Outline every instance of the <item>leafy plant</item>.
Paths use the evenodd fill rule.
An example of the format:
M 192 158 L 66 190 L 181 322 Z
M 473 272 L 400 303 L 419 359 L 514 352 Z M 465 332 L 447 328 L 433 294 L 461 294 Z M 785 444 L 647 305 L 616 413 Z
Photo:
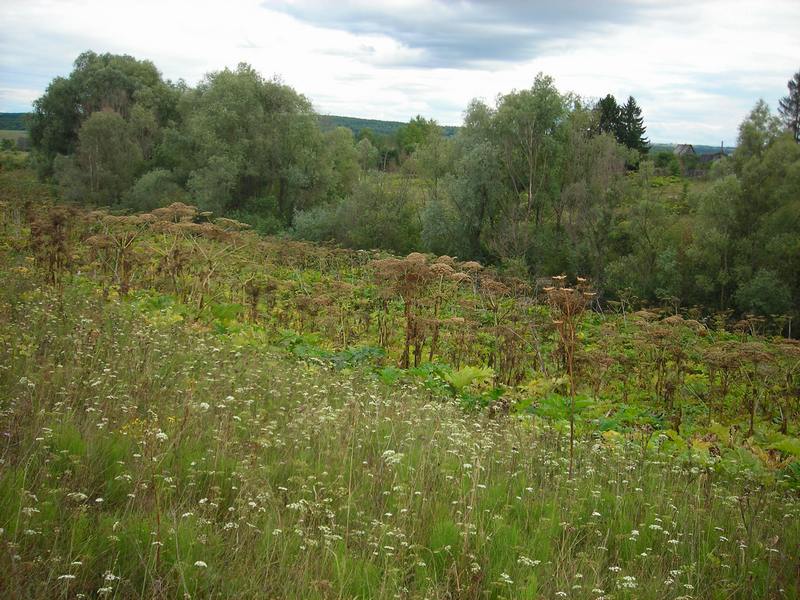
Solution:
M 489 381 L 494 375 L 493 369 L 486 367 L 481 367 L 467 366 L 458 370 L 449 372 L 443 375 L 444 379 L 450 387 L 454 396 L 463 392 L 469 387 Z

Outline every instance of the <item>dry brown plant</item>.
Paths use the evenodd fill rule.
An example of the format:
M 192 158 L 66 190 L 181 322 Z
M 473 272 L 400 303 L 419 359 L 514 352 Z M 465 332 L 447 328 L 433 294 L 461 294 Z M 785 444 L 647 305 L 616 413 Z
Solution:
M 576 391 L 575 368 L 575 358 L 577 346 L 577 332 L 582 316 L 596 295 L 590 288 L 587 280 L 579 277 L 575 287 L 566 287 L 566 275 L 552 277 L 553 285 L 544 288 L 552 313 L 554 324 L 558 333 L 562 353 L 570 385 L 570 397 L 569 420 L 570 428 L 569 451 L 569 479 L 573 478 L 574 471 L 575 405 Z

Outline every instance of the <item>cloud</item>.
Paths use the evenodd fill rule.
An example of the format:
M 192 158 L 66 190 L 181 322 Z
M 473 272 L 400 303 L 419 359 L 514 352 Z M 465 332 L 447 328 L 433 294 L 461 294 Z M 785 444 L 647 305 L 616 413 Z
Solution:
M 411 52 L 395 61 L 397 66 L 435 68 L 480 68 L 496 63 L 518 62 L 534 58 L 549 39 L 635 22 L 645 10 L 648 4 L 631 0 L 614 0 L 607 2 L 589 2 L 578 0 L 563 0 L 556 2 L 549 0 L 510 0 L 500 1 L 426 0 L 382 3 L 360 0 L 332 2 L 313 0 L 268 0 L 263 4 L 267 8 L 284 12 L 303 22 L 360 35 L 378 35 L 394 39 Z
M 54 77 L 69 74 L 73 60 L 83 51 L 125 53 L 154 62 L 167 78 L 195 84 L 206 73 L 247 61 L 266 76 L 276 74 L 311 100 L 319 112 L 405 121 L 419 113 L 445 124 L 458 124 L 469 101 L 477 96 L 492 103 L 498 94 L 530 86 L 538 71 L 553 75 L 559 88 L 591 98 L 611 93 L 622 99 L 632 94 L 642 107 L 651 140 L 716 144 L 735 140 L 737 126 L 760 96 L 773 105 L 786 91 L 786 81 L 798 69 L 800 5 L 796 0 L 705 0 L 701 2 L 651 0 L 577 1 L 408 0 L 316 2 L 309 0 L 230 0 L 223 5 L 209 0 L 56 0 L 6 0 L 0 4 L 4 32 L 0 39 L 0 111 L 26 111 Z
M 37 89 L 13 87 L 14 88 L 4 87 L 0 87 L 0 106 L 21 106 L 26 108 L 32 105 L 34 101 L 41 95 L 41 90 Z M 26 111 L 17 111 L 21 113 Z

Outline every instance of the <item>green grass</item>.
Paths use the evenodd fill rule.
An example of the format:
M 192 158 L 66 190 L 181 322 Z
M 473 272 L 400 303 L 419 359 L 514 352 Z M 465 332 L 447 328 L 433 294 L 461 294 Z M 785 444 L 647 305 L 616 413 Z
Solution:
M 0 558 L 5 595 L 45 598 L 73 597 L 107 588 L 117 598 L 196 597 L 367 598 L 557 597 L 558 591 L 574 598 L 716 598 L 797 597 L 794 559 L 800 546 L 800 505 L 773 486 L 761 487 L 744 472 L 725 478 L 701 459 L 676 461 L 656 446 L 644 456 L 635 440 L 607 441 L 589 434 L 578 440 L 577 478 L 566 479 L 566 437 L 550 427 L 515 418 L 491 419 L 468 414 L 444 399 L 430 400 L 415 384 L 384 385 L 367 371 L 337 372 L 211 333 L 198 333 L 181 324 L 154 324 L 125 302 L 105 302 L 88 286 L 73 284 L 60 291 L 44 289 L 23 274 L 1 295 L 2 427 L 5 434 L 0 479 L 0 525 L 7 550 Z

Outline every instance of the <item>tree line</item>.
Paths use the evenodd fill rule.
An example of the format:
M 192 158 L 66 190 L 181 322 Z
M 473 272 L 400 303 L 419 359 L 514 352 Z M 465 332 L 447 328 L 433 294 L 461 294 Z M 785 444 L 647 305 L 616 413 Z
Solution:
M 360 248 L 382 248 L 401 253 L 420 250 L 494 264 L 509 274 L 529 278 L 561 273 L 590 275 L 604 300 L 630 305 L 662 305 L 711 313 L 757 314 L 781 322 L 800 313 L 800 160 L 797 73 L 775 116 L 761 100 L 741 125 L 736 153 L 715 163 L 701 186 L 679 181 L 651 160 L 642 111 L 632 96 L 620 105 L 611 94 L 594 103 L 557 89 L 552 78 L 539 74 L 530 87 L 500 95 L 494 103 L 472 100 L 455 136 L 445 137 L 436 121 L 417 116 L 391 136 L 362 129 L 357 136 L 342 126 L 323 132 L 309 100 L 276 78 L 266 79 L 247 64 L 207 74 L 196 86 L 165 80 L 153 63 L 125 56 L 87 52 L 79 56 L 70 75 L 56 78 L 35 103 L 31 119 L 32 161 L 41 176 L 56 181 L 65 199 L 144 212 L 179 200 L 247 222 L 259 230 Z

